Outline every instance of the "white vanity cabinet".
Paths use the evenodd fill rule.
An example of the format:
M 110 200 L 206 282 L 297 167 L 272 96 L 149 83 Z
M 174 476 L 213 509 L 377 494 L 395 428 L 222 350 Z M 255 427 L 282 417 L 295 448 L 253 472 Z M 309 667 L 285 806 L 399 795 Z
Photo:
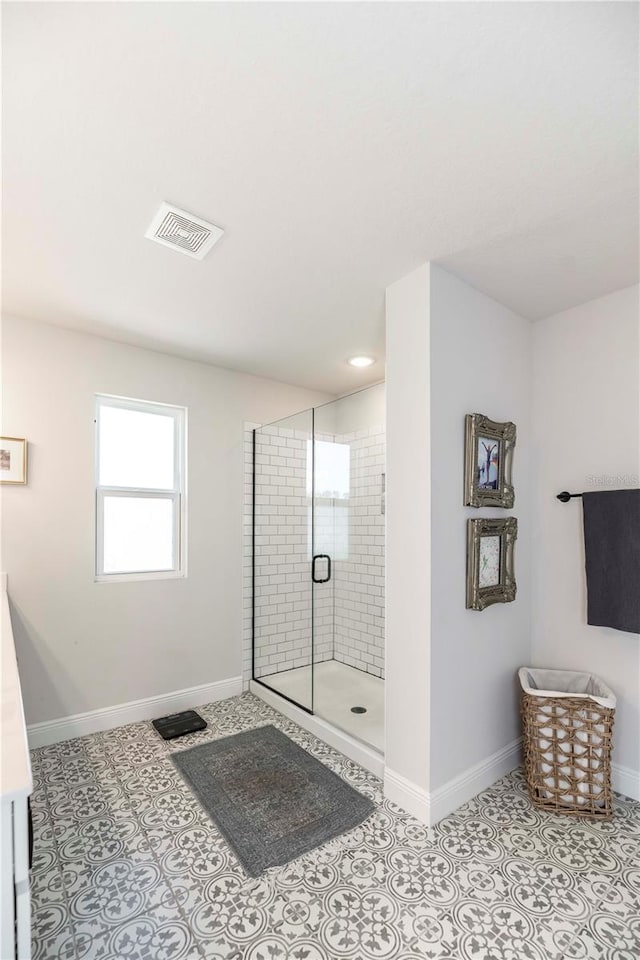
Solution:
M 22 698 L 9 609 L 6 574 L 0 574 L 0 627 L 1 631 L 0 692 L 0 793 L 1 815 L 0 846 L 0 957 L 4 960 L 30 960 L 31 954 L 29 871 L 30 848 L 28 798 L 32 791 L 32 776 Z

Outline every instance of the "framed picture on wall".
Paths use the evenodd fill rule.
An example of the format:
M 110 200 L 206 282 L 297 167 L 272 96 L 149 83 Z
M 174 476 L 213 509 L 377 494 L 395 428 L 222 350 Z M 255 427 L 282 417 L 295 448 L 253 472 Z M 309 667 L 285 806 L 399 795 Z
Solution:
M 0 483 L 15 484 L 27 484 L 27 443 L 25 439 L 9 437 L 0 437 Z
M 495 422 L 481 413 L 467 414 L 465 420 L 465 461 L 464 484 L 464 505 L 476 507 L 491 506 L 509 509 L 513 507 L 515 498 L 512 477 L 513 454 L 516 441 L 516 425 L 511 422 Z
M 515 598 L 517 589 L 514 571 L 514 545 L 517 538 L 517 519 L 513 517 L 502 519 L 468 519 L 467 524 L 467 559 L 466 608 L 482 611 L 491 604 L 512 602 Z

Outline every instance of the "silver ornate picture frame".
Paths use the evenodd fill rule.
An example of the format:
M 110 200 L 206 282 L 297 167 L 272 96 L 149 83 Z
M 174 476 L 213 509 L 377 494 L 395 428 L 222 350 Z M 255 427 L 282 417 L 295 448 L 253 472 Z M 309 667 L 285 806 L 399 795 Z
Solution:
M 480 611 L 495 603 L 508 603 L 515 599 L 517 588 L 514 571 L 514 545 L 517 538 L 517 519 L 513 517 L 502 519 L 468 519 L 467 524 L 467 559 L 466 608 Z
M 476 507 L 491 506 L 509 509 L 513 507 L 515 499 L 512 477 L 513 454 L 516 441 L 516 425 L 512 422 L 495 422 L 480 413 L 465 415 L 465 462 L 464 485 L 464 505 Z

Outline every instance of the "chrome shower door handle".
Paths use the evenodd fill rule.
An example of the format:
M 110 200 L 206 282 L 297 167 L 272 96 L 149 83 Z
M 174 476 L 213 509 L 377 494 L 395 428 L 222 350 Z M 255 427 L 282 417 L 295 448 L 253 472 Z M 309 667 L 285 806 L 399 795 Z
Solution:
M 312 579 L 314 583 L 319 584 L 328 582 L 331 578 L 331 559 L 329 555 L 325 554 L 318 554 L 313 557 L 312 562 Z M 327 576 L 324 578 L 316 578 L 316 562 L 319 560 L 326 560 L 328 565 L 327 572 Z

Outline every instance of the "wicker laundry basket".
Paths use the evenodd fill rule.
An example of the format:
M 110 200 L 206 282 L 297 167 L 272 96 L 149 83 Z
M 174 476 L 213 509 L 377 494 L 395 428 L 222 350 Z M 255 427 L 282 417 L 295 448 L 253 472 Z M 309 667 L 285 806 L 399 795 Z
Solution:
M 526 780 L 532 802 L 541 809 L 583 817 L 606 818 L 612 814 L 611 759 L 612 732 L 616 701 L 615 695 L 600 679 L 591 674 L 523 667 L 519 671 L 522 698 L 523 748 Z

